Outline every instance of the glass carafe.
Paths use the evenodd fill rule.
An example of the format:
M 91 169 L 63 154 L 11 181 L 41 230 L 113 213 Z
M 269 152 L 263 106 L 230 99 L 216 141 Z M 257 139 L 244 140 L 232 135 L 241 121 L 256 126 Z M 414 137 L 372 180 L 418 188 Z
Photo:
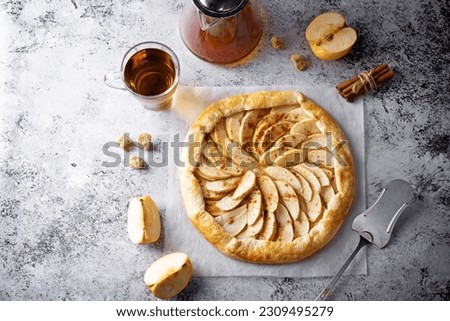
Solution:
M 261 38 L 263 31 L 262 9 L 256 0 L 187 0 L 183 9 L 180 21 L 180 33 L 183 40 L 189 50 L 199 57 L 207 61 L 220 64 L 226 64 L 238 61 L 250 54 L 258 44 Z

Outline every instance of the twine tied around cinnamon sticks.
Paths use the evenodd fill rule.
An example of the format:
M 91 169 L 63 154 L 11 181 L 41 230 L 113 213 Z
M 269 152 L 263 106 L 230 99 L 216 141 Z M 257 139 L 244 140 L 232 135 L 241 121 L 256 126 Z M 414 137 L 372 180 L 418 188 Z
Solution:
M 393 72 L 386 63 L 383 64 L 378 66 L 367 72 L 363 72 L 356 76 L 339 84 L 336 87 L 340 95 L 345 99 L 350 102 L 362 95 L 367 93 L 368 91 L 376 89 L 380 85 L 394 76 Z

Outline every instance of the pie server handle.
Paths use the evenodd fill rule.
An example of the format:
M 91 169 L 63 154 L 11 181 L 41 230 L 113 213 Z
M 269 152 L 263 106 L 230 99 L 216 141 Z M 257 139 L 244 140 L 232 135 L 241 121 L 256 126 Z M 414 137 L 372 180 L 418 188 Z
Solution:
M 397 179 L 390 182 L 383 190 L 377 201 L 368 209 L 354 219 L 352 228 L 360 234 L 360 239 L 356 248 L 334 277 L 330 281 L 325 288 L 316 299 L 316 301 L 325 301 L 350 263 L 359 251 L 365 246 L 372 243 L 376 244 L 380 249 L 388 244 L 394 227 L 400 215 L 412 200 L 413 194 L 411 186 L 404 180 Z

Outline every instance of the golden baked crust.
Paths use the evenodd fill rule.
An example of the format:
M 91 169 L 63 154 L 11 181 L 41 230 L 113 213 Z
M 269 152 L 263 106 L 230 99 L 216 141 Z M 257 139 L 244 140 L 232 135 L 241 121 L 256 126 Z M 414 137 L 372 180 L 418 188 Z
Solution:
M 354 196 L 354 172 L 351 152 L 343 132 L 331 116 L 320 107 L 300 93 L 293 91 L 265 91 L 235 96 L 219 100 L 207 107 L 190 128 L 186 137 L 190 144 L 183 152 L 184 166 L 178 169 L 182 195 L 187 213 L 192 223 L 210 243 L 226 255 L 245 261 L 273 264 L 299 261 L 317 252 L 332 239 L 344 221 Z M 228 149 L 223 149 L 223 141 L 230 143 L 234 141 L 239 153 L 252 156 L 256 161 L 250 165 L 237 164 L 235 154 Z M 328 139 L 328 145 L 308 149 L 309 144 L 313 144 Z M 317 155 L 318 166 L 311 166 L 310 155 Z M 205 146 L 211 146 L 218 154 L 207 154 Z M 250 143 L 244 140 L 252 127 Z M 233 125 L 240 130 L 238 138 L 233 131 Z M 301 155 L 297 158 L 287 158 L 289 153 Z M 276 154 L 276 159 L 270 159 L 267 155 Z M 295 138 L 295 145 L 291 142 L 290 138 Z M 223 162 L 213 163 L 216 158 Z M 299 180 L 292 179 L 291 173 Z

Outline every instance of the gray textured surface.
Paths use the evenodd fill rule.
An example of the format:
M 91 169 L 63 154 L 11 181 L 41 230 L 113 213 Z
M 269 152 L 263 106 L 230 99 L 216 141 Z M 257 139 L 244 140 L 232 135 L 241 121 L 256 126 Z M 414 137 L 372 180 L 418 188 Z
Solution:
M 157 142 L 167 138 L 168 113 L 149 114 L 128 96 L 108 89 L 103 83 L 103 73 L 117 67 L 125 48 L 144 40 L 162 40 L 178 53 L 182 68 L 181 83 L 187 85 L 293 85 L 305 82 L 329 86 L 386 60 L 395 69 L 396 77 L 376 92 L 366 97 L 366 143 L 368 204 L 372 203 L 384 184 L 394 177 L 407 179 L 416 191 L 413 205 L 403 214 L 391 243 L 382 251 L 372 248 L 368 250 L 368 275 L 343 277 L 331 299 L 340 300 L 450 300 L 450 245 L 449 122 L 450 6 L 448 1 L 264 1 L 269 17 L 269 33 L 286 36 L 287 50 L 282 53 L 275 52 L 266 44 L 257 58 L 247 65 L 234 69 L 225 69 L 200 61 L 189 53 L 178 36 L 177 23 L 183 1 L 51 1 L 1 0 L 0 8 L 0 299 L 55 300 L 97 299 L 102 300 L 147 300 L 152 298 L 142 283 L 142 275 L 149 262 L 160 255 L 163 239 L 155 247 L 135 247 L 129 241 L 124 227 L 127 202 L 135 194 L 150 193 L 157 202 L 165 203 L 161 187 L 166 182 L 167 169 L 155 167 L 146 172 L 133 172 L 122 166 L 109 168 L 103 167 L 102 145 L 116 138 L 120 132 L 127 131 L 133 136 L 146 129 L 155 134 Z M 178 299 L 194 300 L 241 299 L 264 300 L 312 300 L 327 282 L 325 278 L 303 279 L 275 278 L 195 278 Z M 310 55 L 302 32 L 314 14 L 336 9 L 345 15 L 349 24 L 358 30 L 359 40 L 349 55 L 340 61 L 322 62 L 311 57 L 312 67 L 304 72 L 295 72 L 288 59 L 289 53 L 296 51 Z M 162 208 L 163 220 L 171 218 Z M 155 154 L 160 155 L 163 149 L 158 145 Z

